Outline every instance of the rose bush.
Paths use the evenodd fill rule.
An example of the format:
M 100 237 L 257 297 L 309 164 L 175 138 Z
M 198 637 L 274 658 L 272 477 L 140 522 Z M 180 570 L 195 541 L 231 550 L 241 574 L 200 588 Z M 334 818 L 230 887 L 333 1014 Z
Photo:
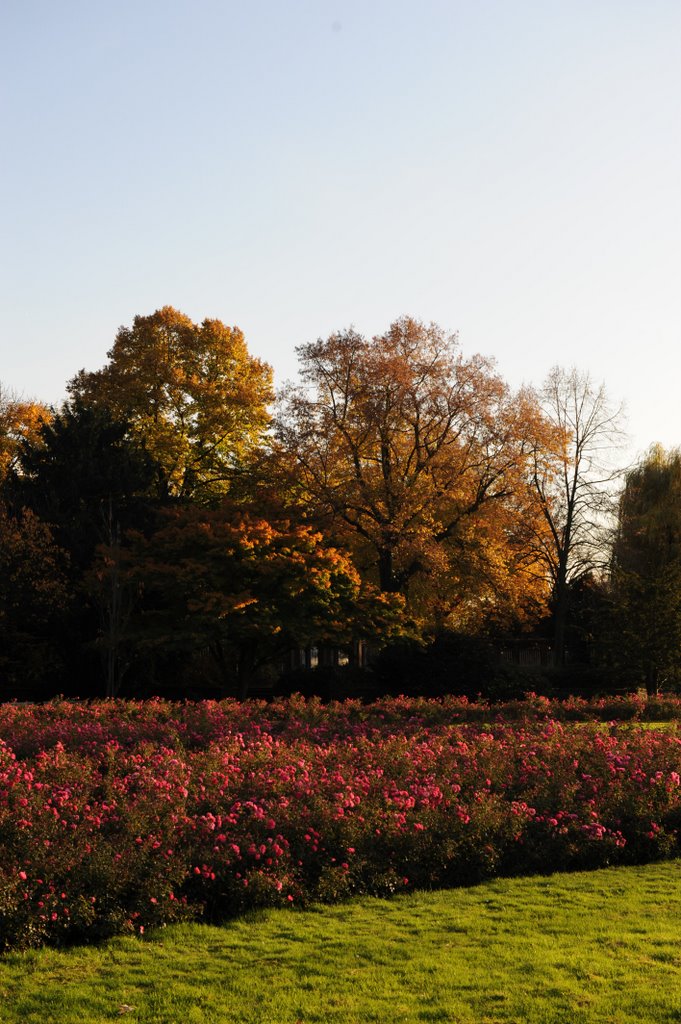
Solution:
M 317 701 L 168 703 L 161 701 L 0 705 L 0 948 L 90 939 L 190 917 L 216 921 L 251 907 L 336 900 L 354 893 L 386 894 L 407 888 L 460 885 L 494 875 L 632 863 L 678 855 L 681 824 L 681 740 L 674 730 L 646 729 L 629 720 L 660 716 L 662 708 L 639 696 L 596 702 L 551 702 L 541 697 L 494 708 L 451 698 L 435 701 L 396 698 L 366 706 L 353 702 L 324 705 Z M 678 714 L 680 701 L 665 697 L 664 710 Z M 619 722 L 598 720 L 620 707 Z

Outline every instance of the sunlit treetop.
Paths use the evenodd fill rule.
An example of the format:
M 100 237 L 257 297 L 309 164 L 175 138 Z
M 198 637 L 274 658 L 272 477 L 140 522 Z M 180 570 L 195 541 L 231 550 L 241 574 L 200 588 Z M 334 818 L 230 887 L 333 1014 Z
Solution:
M 250 355 L 242 332 L 215 319 L 206 319 L 199 325 L 168 305 L 148 316 L 136 316 L 131 327 L 120 327 L 104 368 L 93 372 L 81 370 L 67 387 L 71 395 L 89 404 L 106 406 L 114 414 L 127 420 L 160 465 L 158 487 L 160 496 L 208 500 L 227 491 L 232 478 L 248 461 L 261 442 L 269 421 L 268 406 L 274 398 L 271 366 Z
M 493 605 L 519 606 L 516 598 L 533 590 L 533 606 L 545 588 L 531 550 L 526 549 L 525 523 L 535 521 L 541 530 L 540 511 L 528 486 L 530 437 L 545 438 L 548 459 L 556 439 L 531 392 L 512 393 L 489 360 L 477 355 L 464 359 L 456 340 L 437 326 L 402 316 L 381 335 L 369 339 L 350 329 L 299 347 L 302 385 L 288 390 L 281 403 L 277 436 L 293 467 L 292 475 L 302 503 L 340 534 L 384 592 L 402 592 L 415 610 L 431 603 L 431 616 L 450 625 L 453 612 L 459 624 Z
M 24 441 L 35 442 L 39 435 L 42 424 L 50 419 L 50 412 L 40 404 L 32 401 L 21 399 L 0 384 L 0 482 L 6 479 L 9 473 L 16 468 Z

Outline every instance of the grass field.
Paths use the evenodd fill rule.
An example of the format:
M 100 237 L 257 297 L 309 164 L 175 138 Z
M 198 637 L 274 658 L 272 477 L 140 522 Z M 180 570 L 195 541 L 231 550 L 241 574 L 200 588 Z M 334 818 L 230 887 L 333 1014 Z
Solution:
M 218 1024 L 266 1022 L 289 1024 L 384 1022 L 466 1022 L 472 1024 L 573 1024 L 580 1022 L 656 1024 L 681 1020 L 681 861 L 643 867 L 611 869 L 588 873 L 496 881 L 468 889 L 401 896 L 391 901 L 369 899 L 304 911 L 266 911 L 220 928 L 195 925 L 170 927 L 140 938 L 119 938 L 101 946 L 12 954 L 0 959 L 0 1024 L 89 1024 L 122 1019 L 141 1024 Z

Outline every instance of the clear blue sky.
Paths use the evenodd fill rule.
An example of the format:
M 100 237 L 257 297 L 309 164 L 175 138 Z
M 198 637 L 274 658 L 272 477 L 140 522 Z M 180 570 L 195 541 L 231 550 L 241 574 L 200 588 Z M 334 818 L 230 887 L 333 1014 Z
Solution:
M 28 396 L 58 403 L 71 375 L 103 365 L 118 326 L 169 303 L 198 320 L 210 315 L 243 328 L 251 351 L 274 365 L 278 382 L 296 374 L 294 346 L 352 324 L 370 335 L 405 312 L 459 332 L 463 352 L 491 354 L 510 383 L 540 383 L 552 364 L 575 365 L 605 382 L 613 398 L 627 401 L 634 454 L 655 441 L 681 445 L 681 4 L 674 0 L 196 0 L 4 0 L 0 6 L 1 252 L 0 382 Z

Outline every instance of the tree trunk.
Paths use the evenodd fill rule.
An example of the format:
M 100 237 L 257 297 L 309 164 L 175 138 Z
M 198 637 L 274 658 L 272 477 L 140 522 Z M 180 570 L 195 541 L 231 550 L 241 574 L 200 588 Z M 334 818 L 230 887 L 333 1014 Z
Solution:
M 219 640 L 216 640 L 209 645 L 210 653 L 218 669 L 221 685 L 223 693 L 229 693 L 233 686 L 234 677 L 227 659 L 225 655 L 224 648 Z
M 395 575 L 394 569 L 393 548 L 386 546 L 379 549 L 378 554 L 379 581 L 381 591 L 388 593 L 397 593 L 399 590 L 399 585 Z
M 561 566 L 555 587 L 555 602 L 552 662 L 554 668 L 561 668 L 565 665 L 566 645 L 566 636 L 569 607 L 569 598 L 566 566 Z
M 120 690 L 123 672 L 120 653 L 121 641 L 123 630 L 123 611 L 121 569 L 120 559 L 121 553 L 121 536 L 120 525 L 114 516 L 112 499 L 110 495 L 105 516 L 105 541 L 109 548 L 109 563 L 106 587 L 101 599 L 101 613 L 104 625 L 105 671 L 106 698 L 115 698 Z
M 239 644 L 237 669 L 238 691 L 239 700 L 244 701 L 247 699 L 250 687 L 255 671 L 255 646 L 252 641 Z
M 658 696 L 660 686 L 659 679 L 659 670 L 657 664 L 650 664 L 646 676 L 646 692 L 648 696 Z

